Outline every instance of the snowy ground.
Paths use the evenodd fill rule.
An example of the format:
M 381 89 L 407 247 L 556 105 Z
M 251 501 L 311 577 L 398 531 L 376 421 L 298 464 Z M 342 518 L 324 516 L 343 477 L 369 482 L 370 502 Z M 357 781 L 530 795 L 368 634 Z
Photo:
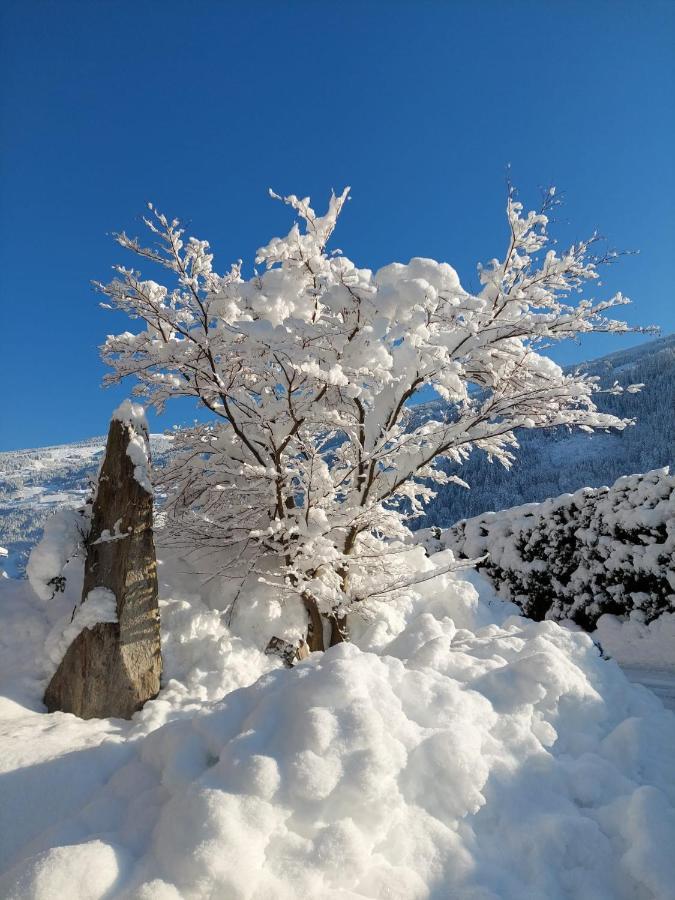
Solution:
M 675 718 L 647 688 L 631 685 L 615 662 L 603 660 L 589 636 L 549 623 L 533 623 L 513 615 L 510 607 L 460 578 L 443 576 L 378 611 L 378 617 L 357 627 L 355 643 L 315 655 L 289 672 L 260 651 L 270 633 L 296 628 L 301 619 L 293 608 L 276 606 L 270 588 L 252 587 L 229 630 L 222 612 L 233 590 L 213 582 L 204 587 L 185 563 L 161 566 L 165 670 L 163 691 L 131 722 L 100 720 L 84 722 L 65 714 L 45 715 L 40 698 L 53 665 L 44 645 L 53 646 L 77 596 L 77 577 L 71 577 L 69 591 L 46 604 L 25 583 L 6 579 L 0 586 L 0 892 L 2 898 L 147 898 L 247 898 L 265 900 L 290 897 L 493 900 L 531 898 L 659 900 L 675 897 Z M 272 601 L 265 622 L 254 628 L 264 601 Z M 608 623 L 605 639 L 618 641 L 618 623 Z M 410 566 L 430 565 L 413 551 Z M 634 627 L 633 644 L 646 638 Z
M 643 685 L 653 691 L 668 708 L 675 711 L 675 613 L 663 614 L 648 625 L 642 624 L 638 616 L 624 623 L 613 616 L 601 616 L 596 636 L 606 653 L 618 660 L 630 681 Z
M 675 711 L 675 668 L 671 667 L 665 668 L 647 667 L 641 666 L 623 665 L 623 671 L 631 682 L 645 686 L 661 699 L 662 703 L 669 709 Z

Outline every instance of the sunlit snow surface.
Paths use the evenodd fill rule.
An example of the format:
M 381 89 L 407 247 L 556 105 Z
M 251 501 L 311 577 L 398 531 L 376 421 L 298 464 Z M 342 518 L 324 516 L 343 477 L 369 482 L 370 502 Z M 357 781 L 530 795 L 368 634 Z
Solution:
M 389 605 L 381 604 L 373 621 L 356 623 L 355 642 L 315 655 L 289 672 L 260 651 L 271 633 L 291 633 L 302 622 L 302 610 L 276 603 L 272 588 L 253 582 L 240 597 L 231 631 L 222 613 L 232 596 L 232 585 L 213 581 L 205 586 L 183 561 L 160 565 L 165 668 L 162 693 L 129 723 L 118 720 L 81 721 L 67 714 L 45 714 L 40 701 L 50 664 L 44 649 L 68 620 L 80 586 L 77 563 L 70 564 L 68 590 L 51 601 L 39 600 L 25 580 L 0 583 L 0 896 L 4 898 L 174 898 L 371 898 L 487 900 L 553 898 L 666 900 L 675 896 L 675 718 L 650 691 L 630 684 L 615 662 L 602 659 L 590 636 L 550 623 L 533 623 L 513 615 L 513 608 L 467 582 L 444 575 Z M 432 565 L 417 549 L 409 554 L 411 570 Z
M 596 634 L 606 653 L 619 660 L 624 671 L 630 680 L 643 685 L 653 691 L 669 709 L 675 711 L 675 613 L 666 613 L 647 625 L 639 621 L 639 616 L 625 622 L 607 614 L 600 618 Z

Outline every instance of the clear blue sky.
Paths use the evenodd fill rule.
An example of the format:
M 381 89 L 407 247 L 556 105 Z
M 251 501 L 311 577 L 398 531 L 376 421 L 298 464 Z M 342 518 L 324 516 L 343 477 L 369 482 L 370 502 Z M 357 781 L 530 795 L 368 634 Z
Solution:
M 266 188 L 312 196 L 320 207 L 330 188 L 351 184 L 353 196 L 336 233 L 336 244 L 360 264 L 374 267 L 420 254 L 454 264 L 466 288 L 476 284 L 475 265 L 504 251 L 505 166 L 509 163 L 523 199 L 537 202 L 539 186 L 554 183 L 567 194 L 560 231 L 562 239 L 580 238 L 597 227 L 618 247 L 640 248 L 642 255 L 624 260 L 605 280 L 607 292 L 620 289 L 635 301 L 626 314 L 632 323 L 658 323 L 665 333 L 675 330 L 674 286 L 675 2 L 658 0 L 561 2 L 286 2 L 246 3 L 128 0 L 114 2 L 2 0 L 0 15 L 1 176 L 0 183 L 1 397 L 0 450 L 65 442 L 105 432 L 109 413 L 132 386 L 103 390 L 97 348 L 107 333 L 126 330 L 125 317 L 101 310 L 89 280 L 109 277 L 110 265 L 125 258 L 107 234 L 117 229 L 135 230 L 146 200 L 190 222 L 195 234 L 212 242 L 221 271 L 239 256 L 250 262 L 257 247 L 290 226 L 289 211 L 267 199 Z M 597 338 L 559 353 L 560 362 L 582 359 L 636 343 L 634 337 Z M 183 406 L 152 427 L 192 417 Z

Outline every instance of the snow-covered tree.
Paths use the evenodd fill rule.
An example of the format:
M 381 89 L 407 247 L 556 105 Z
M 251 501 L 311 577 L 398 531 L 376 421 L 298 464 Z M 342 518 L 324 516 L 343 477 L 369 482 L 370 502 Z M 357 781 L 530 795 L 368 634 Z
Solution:
M 180 224 L 151 208 L 144 221 L 154 240 L 150 247 L 122 233 L 117 242 L 148 262 L 168 269 L 171 285 L 145 279 L 134 269 L 119 267 L 112 283 L 98 285 L 112 306 L 143 322 L 142 330 L 108 337 L 102 355 L 113 370 L 108 382 L 135 375 L 137 393 L 159 409 L 173 397 L 192 396 L 212 413 L 212 421 L 177 432 L 177 459 L 166 471 L 168 531 L 186 545 L 213 548 L 224 554 L 231 571 L 254 571 L 302 597 L 309 614 L 308 645 L 321 650 L 329 622 L 331 644 L 347 637 L 347 614 L 358 610 L 369 597 L 384 596 L 409 583 L 402 558 L 411 520 L 421 515 L 436 486 L 449 481 L 440 460 L 464 461 L 472 451 L 481 451 L 508 467 L 517 446 L 514 430 L 569 426 L 587 430 L 625 427 L 630 421 L 597 412 L 593 399 L 597 382 L 581 373 L 566 374 L 541 352 L 552 342 L 593 331 L 626 331 L 627 325 L 607 317 L 608 311 L 627 302 L 620 293 L 608 300 L 573 299 L 617 253 L 596 254 L 597 234 L 558 253 L 548 233 L 549 212 L 558 200 L 551 188 L 538 212 L 525 213 L 512 190 L 507 198 L 508 245 L 504 258 L 479 268 L 482 290 L 475 296 L 464 290 L 452 266 L 420 257 L 373 271 L 358 267 L 341 253 L 326 247 L 349 194 L 332 195 L 326 215 L 317 216 L 307 198 L 284 197 L 299 219 L 284 238 L 276 238 L 257 252 L 255 274 L 246 278 L 239 261 L 224 276 L 214 272 L 208 242 L 185 237 Z M 444 411 L 428 418 L 410 414 L 418 392 L 430 387 L 447 402 Z

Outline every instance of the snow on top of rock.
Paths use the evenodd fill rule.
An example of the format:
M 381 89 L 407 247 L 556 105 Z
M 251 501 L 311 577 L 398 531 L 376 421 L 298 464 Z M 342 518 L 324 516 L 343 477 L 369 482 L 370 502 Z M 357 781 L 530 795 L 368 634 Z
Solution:
M 136 431 L 134 431 L 130 437 L 126 453 L 134 465 L 134 478 L 146 492 L 152 494 L 153 490 L 152 484 L 150 478 L 150 458 L 148 442 L 146 436 Z
M 127 399 L 114 411 L 112 418 L 128 426 L 130 430 L 127 454 L 134 465 L 134 478 L 146 492 L 152 494 L 153 490 L 150 475 L 150 465 L 149 430 L 145 413 L 144 407 Z
M 63 628 L 62 623 L 56 626 L 48 636 L 45 645 L 45 650 L 55 672 L 69 647 L 82 630 L 103 622 L 117 622 L 117 607 L 115 595 L 108 589 L 104 587 L 96 587 L 89 592 L 85 600 L 77 606 L 70 622 Z
M 126 398 L 114 411 L 111 418 L 136 428 L 141 429 L 147 434 L 149 430 L 144 408 L 141 404 L 136 404 Z

